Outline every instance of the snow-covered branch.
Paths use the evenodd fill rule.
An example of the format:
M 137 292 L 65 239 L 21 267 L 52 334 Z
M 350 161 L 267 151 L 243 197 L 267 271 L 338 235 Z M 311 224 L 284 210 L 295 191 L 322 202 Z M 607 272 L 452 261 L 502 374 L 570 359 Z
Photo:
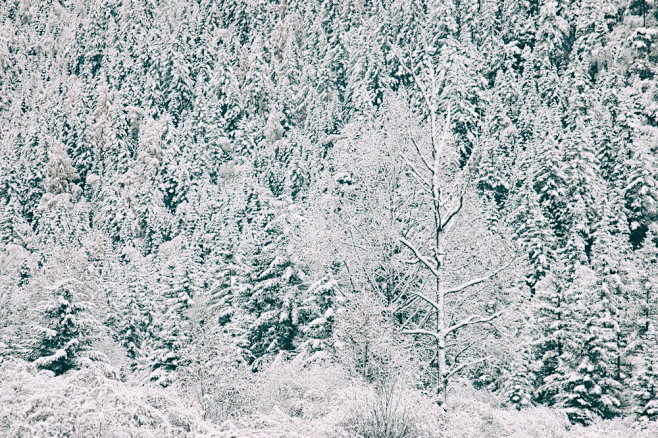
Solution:
M 463 369 L 469 366 L 470 366 L 486 361 L 490 359 L 490 357 L 484 357 L 477 359 L 467 362 L 462 363 L 450 369 L 447 373 L 445 377 L 447 379 L 448 379 L 459 372 Z
M 460 292 L 468 288 L 484 282 L 494 277 L 509 267 L 517 259 L 514 258 L 508 262 L 508 263 L 489 273 L 483 276 L 476 278 L 457 286 L 442 290 L 446 295 Z
M 424 301 L 434 308 L 434 309 L 438 309 L 438 303 L 425 295 L 421 293 L 417 292 L 411 292 L 412 295 L 417 297 Z
M 423 329 L 405 329 L 407 330 L 403 330 L 403 334 L 418 335 L 424 335 L 432 337 L 438 340 L 439 339 L 441 338 L 441 334 L 434 331 L 427 330 Z
M 415 245 L 406 239 L 401 237 L 399 241 L 410 250 L 411 250 L 415 257 L 424 265 L 430 270 L 435 277 L 439 278 L 440 274 L 436 266 L 426 257 L 425 257 Z
M 490 322 L 499 317 L 505 312 L 503 311 L 499 311 L 489 316 L 485 317 L 478 315 L 471 315 L 459 322 L 446 328 L 443 333 L 446 335 L 467 326 L 484 323 Z

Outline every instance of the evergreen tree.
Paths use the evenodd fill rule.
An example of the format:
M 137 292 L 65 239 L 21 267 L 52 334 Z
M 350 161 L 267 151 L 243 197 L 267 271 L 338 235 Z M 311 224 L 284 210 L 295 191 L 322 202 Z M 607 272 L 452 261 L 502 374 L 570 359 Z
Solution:
M 153 339 L 149 344 L 149 350 L 145 359 L 149 380 L 157 382 L 163 386 L 168 386 L 176 381 L 175 375 L 179 367 L 187 364 L 190 359 L 185 356 L 185 351 L 190 340 L 191 327 L 188 312 L 192 304 L 196 288 L 190 277 L 187 264 L 193 263 L 187 251 L 178 252 L 178 248 L 171 248 L 175 251 L 174 259 L 165 260 L 160 283 L 158 287 L 161 294 L 159 298 L 159 308 L 153 322 L 152 333 Z
M 548 276 L 536 285 L 533 312 L 536 316 L 539 331 L 539 335 L 534 343 L 535 356 L 538 362 L 538 366 L 535 372 L 536 389 L 533 395 L 534 400 L 540 404 L 551 405 L 555 404 L 555 397 L 560 391 L 560 380 L 562 376 L 562 357 L 565 352 L 567 339 L 573 334 L 569 332 L 568 321 L 569 315 L 565 295 L 564 285 L 557 279 L 562 269 L 555 269 L 555 275 Z
M 619 415 L 621 407 L 620 392 L 623 386 L 619 379 L 616 366 L 619 355 L 617 340 L 619 331 L 618 312 L 614 297 L 607 286 L 601 283 L 594 271 L 583 267 L 577 267 L 575 273 L 576 277 L 571 285 L 566 303 L 569 309 L 569 323 L 571 332 L 558 369 L 560 377 L 557 383 L 559 390 L 555 397 L 556 405 L 565 408 L 570 421 L 589 425 L 597 416 L 608 419 Z
M 596 155 L 591 135 L 591 131 L 584 121 L 579 119 L 571 136 L 566 142 L 564 159 L 566 180 L 568 191 L 567 195 L 569 202 L 567 209 L 567 222 L 569 229 L 569 238 L 573 243 L 576 253 L 572 256 L 582 259 L 591 259 L 591 252 L 594 232 L 593 225 L 600 220 L 598 207 L 604 197 L 606 187 L 600 176 L 599 165 L 596 159 Z
M 299 349 L 305 349 L 307 354 L 311 354 L 318 351 L 325 351 L 331 344 L 336 308 L 339 300 L 337 298 L 337 283 L 332 274 L 327 274 L 315 282 L 308 286 L 306 290 L 302 292 L 298 311 L 300 328 L 300 335 L 305 345 L 301 345 Z
M 76 214 L 76 207 L 84 206 L 78 203 L 82 190 L 78 184 L 79 176 L 75 169 L 63 143 L 54 140 L 49 149 L 49 159 L 46 170 L 46 178 L 44 182 L 45 192 L 37 208 L 39 214 L 36 229 L 44 243 L 75 241 L 83 231 L 78 228 L 86 226 Z
M 542 212 L 538 195 L 533 189 L 526 186 L 521 192 L 519 201 L 514 202 L 518 207 L 512 218 L 514 224 L 516 228 L 516 237 L 527 252 L 531 270 L 527 276 L 527 283 L 534 296 L 536 284 L 549 274 L 556 260 L 556 239 L 549 222 Z
M 449 114 L 452 132 L 455 136 L 456 144 L 462 166 L 466 163 L 474 149 L 476 140 L 480 133 L 480 119 L 485 112 L 486 102 L 483 90 L 485 80 L 479 70 L 478 53 L 470 42 L 449 37 L 441 51 L 438 67 L 438 71 L 445 71 L 445 75 L 441 85 L 439 108 L 444 114 Z
M 0 200 L 0 242 L 5 245 L 12 244 L 27 246 L 31 239 L 32 229 L 23 217 L 18 204 L 11 199 L 7 199 L 5 203 Z
M 112 289 L 108 294 L 111 301 L 110 306 L 113 312 L 108 319 L 108 323 L 116 332 L 116 336 L 121 344 L 125 347 L 128 355 L 131 359 L 136 360 L 142 355 L 145 345 L 150 339 L 152 331 L 153 316 L 156 310 L 154 305 L 153 282 L 148 273 L 147 266 L 148 258 L 141 258 L 134 248 L 127 248 L 122 256 L 126 259 L 122 266 L 118 267 L 116 271 L 111 271 L 113 275 L 121 277 L 110 279 L 109 284 Z
M 257 370 L 264 359 L 274 356 L 281 351 L 291 351 L 295 349 L 295 338 L 298 330 L 299 318 L 298 308 L 300 289 L 305 275 L 287 252 L 285 217 L 276 218 L 271 204 L 258 213 L 254 222 L 252 249 L 248 255 L 249 265 L 247 276 L 249 287 L 246 296 L 242 298 L 245 308 L 250 316 L 246 332 L 245 359 Z
M 623 192 L 625 199 L 627 215 L 629 219 L 631 242 L 635 248 L 639 248 L 644 240 L 650 223 L 655 223 L 658 203 L 658 181 L 656 177 L 658 170 L 658 165 L 655 159 L 655 155 L 648 150 L 647 137 L 641 134 L 633 141 L 634 147 L 625 163 L 628 172 Z
M 60 280 L 48 290 L 48 300 L 42 304 L 41 310 L 45 319 L 45 325 L 41 327 L 43 335 L 34 353 L 34 361 L 39 368 L 50 370 L 58 376 L 72 369 L 77 369 L 87 364 L 92 360 L 100 358 L 92 348 L 95 325 L 89 314 L 89 305 L 86 299 L 87 290 L 85 284 L 80 281 L 69 278 Z
M 90 162 L 88 168 L 90 173 L 100 177 L 112 178 L 126 171 L 131 151 L 135 139 L 132 139 L 138 121 L 142 116 L 138 113 L 133 113 L 130 117 L 122 107 L 119 101 L 120 97 L 116 91 L 112 90 L 106 82 L 101 81 L 95 92 L 95 108 L 92 115 L 93 121 L 90 127 Z
M 533 386 L 533 372 L 532 368 L 533 358 L 529 342 L 525 341 L 518 357 L 511 363 L 507 378 L 504 384 L 503 390 L 506 404 L 510 405 L 519 410 L 532 406 Z
M 526 175 L 534 190 L 537 194 L 541 213 L 546 219 L 550 228 L 546 232 L 559 242 L 566 237 L 568 230 L 568 209 L 567 176 L 563 162 L 565 160 L 560 142 L 559 122 L 552 111 L 544 109 L 540 107 L 536 115 L 537 117 L 528 128 L 529 138 L 519 171 Z M 540 125 L 540 120 L 551 120 L 546 126 Z
M 160 243 L 171 233 L 171 215 L 165 208 L 164 201 L 162 170 L 165 157 L 164 132 L 166 128 L 166 120 L 147 119 L 140 128 L 138 149 L 136 159 L 131 168 L 119 179 L 120 190 L 119 199 L 115 200 L 119 204 L 108 212 L 110 221 L 116 223 L 115 227 L 119 229 L 119 236 L 123 242 L 134 245 L 130 237 L 141 239 L 147 250 L 151 250 Z M 120 217 L 117 213 L 123 213 Z
M 656 348 L 658 345 L 658 339 L 656 336 L 654 325 L 652 323 L 650 331 L 645 335 L 643 344 L 641 362 L 632 381 L 632 387 L 634 394 L 634 413 L 640 418 L 645 418 L 650 420 L 654 420 L 658 419 L 658 358 L 656 352 Z
M 384 64 L 386 57 L 379 34 L 381 24 L 374 20 L 369 20 L 354 37 L 360 39 L 354 46 L 348 62 L 349 67 L 346 73 L 347 77 L 346 98 L 352 108 L 357 111 L 369 114 L 376 108 L 383 103 L 384 91 L 388 85 L 387 81 L 386 68 Z

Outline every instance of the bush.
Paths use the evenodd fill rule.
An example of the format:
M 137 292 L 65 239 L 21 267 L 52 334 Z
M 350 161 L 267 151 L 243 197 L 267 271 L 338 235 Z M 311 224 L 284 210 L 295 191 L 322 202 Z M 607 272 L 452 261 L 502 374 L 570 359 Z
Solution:
M 653 438 L 658 437 L 658 423 L 650 421 L 634 421 L 630 418 L 626 419 L 620 419 L 600 421 L 590 426 L 585 427 L 581 426 L 574 427 L 567 436 L 571 438 Z
M 561 438 L 566 437 L 568 423 L 564 414 L 559 411 L 544 407 L 529 408 L 521 411 L 514 409 L 503 409 L 500 405 L 500 401 L 490 392 L 483 390 L 477 390 L 465 382 L 459 383 L 455 382 L 448 400 L 449 404 L 446 416 L 446 436 L 452 438 L 476 438 L 487 437 L 526 438 Z
M 443 436 L 445 429 L 445 423 L 444 412 L 435 402 L 433 398 L 420 391 L 412 389 L 402 381 L 389 377 L 381 377 L 374 385 L 358 388 L 362 392 L 354 394 L 352 414 L 346 418 L 343 425 L 346 432 L 353 436 L 361 438 L 412 438 L 430 437 L 435 438 Z
M 357 433 L 364 438 L 405 438 L 416 435 L 412 417 L 409 406 L 403 398 L 395 383 L 377 383 L 375 387 L 374 395 L 366 399 L 363 410 L 357 420 L 355 427 Z
M 33 364 L 17 360 L 10 360 L 0 364 L 0 437 L 26 438 L 63 436 L 80 437 L 168 437 L 203 436 L 214 432 L 213 427 L 200 419 L 198 415 L 163 390 L 144 387 L 130 387 L 116 379 L 107 368 L 97 365 L 78 371 L 71 371 L 62 376 L 54 376 L 52 372 L 38 370 Z

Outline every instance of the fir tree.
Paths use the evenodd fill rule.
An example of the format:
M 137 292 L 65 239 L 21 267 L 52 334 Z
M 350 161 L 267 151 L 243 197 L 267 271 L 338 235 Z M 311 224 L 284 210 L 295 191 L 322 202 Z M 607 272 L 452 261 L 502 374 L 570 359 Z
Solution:
M 336 296 L 338 284 L 331 274 L 327 274 L 312 284 L 301 294 L 298 315 L 299 313 L 300 335 L 304 342 L 307 354 L 325 350 L 330 346 L 333 333 L 333 328 L 337 301 L 339 301 Z
M 160 294 L 157 312 L 153 322 L 152 333 L 153 339 L 149 346 L 149 352 L 145 358 L 150 380 L 155 381 L 164 386 L 168 386 L 176 381 L 175 376 L 178 369 L 190 361 L 186 356 L 185 351 L 190 341 L 191 327 L 188 314 L 193 302 L 193 298 L 198 290 L 190 275 L 190 270 L 194 264 L 189 252 L 181 246 L 181 238 L 168 243 L 172 247 L 160 252 L 166 257 L 163 261 L 161 282 L 158 286 Z M 169 249 L 171 254 L 166 254 Z
M 49 149 L 49 157 L 44 184 L 45 191 L 37 209 L 39 215 L 36 229 L 45 243 L 71 241 L 78 237 L 74 231 L 81 224 L 75 216 L 74 205 L 79 200 L 82 190 L 78 184 L 79 178 L 77 171 L 73 168 L 71 160 L 67 153 L 65 145 L 58 141 L 54 140 Z
M 49 296 L 47 301 L 43 303 L 41 310 L 45 319 L 45 325 L 41 327 L 43 335 L 34 353 L 34 361 L 39 368 L 50 370 L 58 376 L 72 369 L 77 369 L 98 357 L 92 348 L 94 337 L 94 323 L 89 314 L 89 305 L 86 301 L 86 292 L 84 283 L 71 279 L 65 279 L 59 281 L 48 290 Z
M 619 354 L 617 341 L 619 332 L 618 313 L 614 297 L 607 286 L 599 281 L 593 271 L 582 267 L 577 267 L 575 281 L 570 285 L 569 298 L 566 302 L 570 310 L 570 335 L 559 366 L 560 376 L 558 383 L 559 392 L 555 395 L 556 405 L 565 408 L 570 421 L 589 425 L 597 416 L 608 419 L 619 415 L 621 407 L 619 395 L 623 386 L 619 379 L 616 365 Z
M 246 336 L 246 343 L 244 352 L 247 362 L 257 369 L 263 360 L 276 354 L 281 351 L 291 351 L 295 349 L 295 339 L 298 329 L 299 320 L 298 307 L 300 288 L 305 275 L 287 253 L 287 239 L 284 218 L 276 218 L 271 204 L 263 211 L 258 212 L 253 225 L 259 225 L 258 230 L 254 230 L 253 248 L 248 255 L 249 265 L 247 276 L 249 287 L 246 296 L 242 298 L 243 305 L 250 315 Z
M 658 345 L 658 340 L 653 323 L 649 332 L 644 335 L 641 361 L 632 381 L 631 386 L 633 390 L 634 400 L 635 405 L 633 411 L 640 418 L 645 418 L 650 420 L 654 420 L 658 419 L 658 358 L 656 353 L 656 349 Z
M 564 284 L 557 279 L 560 271 L 556 269 L 554 275 L 546 276 L 536 287 L 533 310 L 538 324 L 539 335 L 534 342 L 534 350 L 538 365 L 535 371 L 536 389 L 532 398 L 539 404 L 551 405 L 555 404 L 555 397 L 560 391 L 559 382 L 562 377 L 562 357 L 565 352 L 567 339 L 571 334 L 568 327 L 568 320 L 569 316 L 565 297 Z
M 116 335 L 119 341 L 126 349 L 128 356 L 135 361 L 142 355 L 144 346 L 150 339 L 152 331 L 153 316 L 156 310 L 153 304 L 154 298 L 152 292 L 153 282 L 148 274 L 147 263 L 150 259 L 140 257 L 134 248 L 127 248 L 123 256 L 127 258 L 123 265 L 112 274 L 121 276 L 120 280 L 112 279 L 109 283 L 113 289 L 110 296 L 110 305 L 114 312 L 108 319 L 108 324 L 116 330 Z
M 534 390 L 533 383 L 533 372 L 532 368 L 533 360 L 530 344 L 526 341 L 523 345 L 518 357 L 511 363 L 507 378 L 503 386 L 503 390 L 506 404 L 510 405 L 519 410 L 533 406 L 532 398 Z
M 551 271 L 556 259 L 556 239 L 548 221 L 542 212 L 538 195 L 533 189 L 526 186 L 520 194 L 520 199 L 515 202 L 518 207 L 512 218 L 516 227 L 516 233 L 517 237 L 527 252 L 532 271 L 527 275 L 527 282 L 532 294 L 534 295 L 536 285 Z
M 453 38 L 449 38 L 442 49 L 438 67 L 440 71 L 445 71 L 445 77 L 440 94 L 439 109 L 445 114 L 449 114 L 452 132 L 455 136 L 456 145 L 460 158 L 460 162 L 463 166 L 469 158 L 475 146 L 476 140 L 480 133 L 480 125 L 479 120 L 482 116 L 487 104 L 483 90 L 485 81 L 479 70 L 477 61 L 478 57 L 477 52 L 470 42 Z

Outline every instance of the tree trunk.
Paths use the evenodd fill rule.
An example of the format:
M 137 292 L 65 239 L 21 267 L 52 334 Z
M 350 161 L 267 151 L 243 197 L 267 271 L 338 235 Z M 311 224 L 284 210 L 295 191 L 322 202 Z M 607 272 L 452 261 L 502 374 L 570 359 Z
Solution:
M 446 351 L 445 336 L 438 336 L 436 342 L 437 372 L 437 395 L 441 403 L 445 405 L 446 399 L 446 370 L 447 366 L 446 359 Z M 437 314 L 436 329 L 436 333 L 442 333 L 445 328 L 445 295 L 441 292 L 439 278 L 436 281 L 436 301 L 438 305 Z

